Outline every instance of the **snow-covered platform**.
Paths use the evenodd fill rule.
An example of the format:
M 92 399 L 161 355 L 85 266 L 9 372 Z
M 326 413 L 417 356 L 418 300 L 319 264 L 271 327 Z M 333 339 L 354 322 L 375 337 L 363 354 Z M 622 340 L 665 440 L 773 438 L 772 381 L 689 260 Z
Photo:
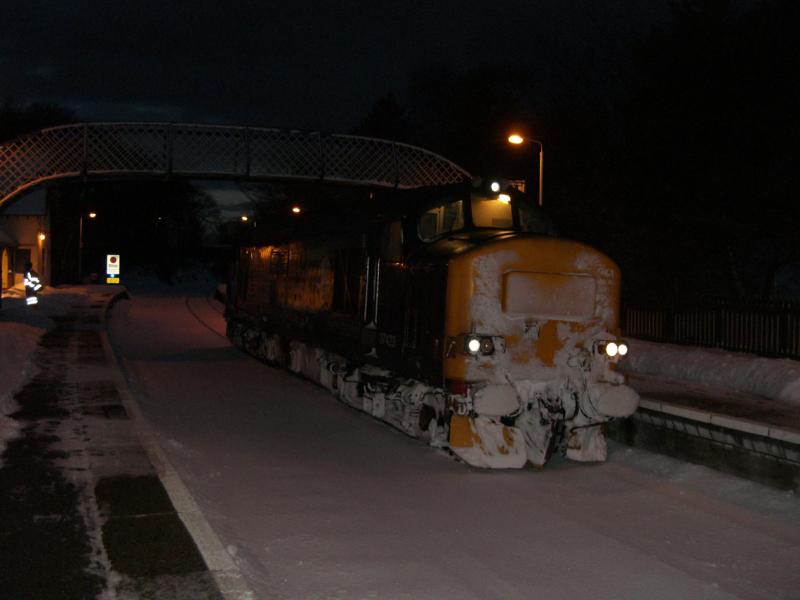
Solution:
M 690 420 L 718 426 L 735 431 L 757 435 L 779 441 L 788 442 L 800 447 L 800 406 L 755 395 L 704 385 L 664 380 L 653 376 L 636 375 L 630 377 L 631 384 L 637 389 L 642 397 L 640 406 L 647 410 L 686 418 Z
M 709 384 L 677 380 L 660 375 L 629 373 L 629 382 L 641 395 L 640 408 L 630 419 L 612 424 L 610 431 L 611 437 L 634 446 L 642 447 L 739 475 L 783 489 L 800 489 L 800 404 Z
M 195 598 L 200 599 L 253 598 L 223 560 L 211 560 L 214 551 L 231 561 L 223 549 L 214 545 L 213 534 L 196 535 L 207 524 L 152 439 L 133 399 L 108 340 L 105 324 L 112 305 L 129 294 L 120 286 L 74 286 L 45 289 L 37 306 L 28 307 L 16 289 L 6 295 L 0 319 L 0 403 L 0 489 L 14 490 L 14 494 L 0 494 L 0 537 L 10 552 L 0 552 L 2 598 Z

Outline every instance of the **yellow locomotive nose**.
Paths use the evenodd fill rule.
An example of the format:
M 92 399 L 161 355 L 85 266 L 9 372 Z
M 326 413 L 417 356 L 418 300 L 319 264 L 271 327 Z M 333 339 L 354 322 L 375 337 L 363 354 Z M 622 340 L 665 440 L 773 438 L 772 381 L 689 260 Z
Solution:
M 556 367 L 562 350 L 570 344 L 583 345 L 589 341 L 590 333 L 601 330 L 616 333 L 618 327 L 619 271 L 611 260 L 589 247 L 575 242 L 543 237 L 516 237 L 482 246 L 452 258 L 448 266 L 448 278 L 445 335 L 457 337 L 465 331 L 474 331 L 482 335 L 495 336 L 505 339 L 505 348 L 491 359 L 478 354 L 472 356 L 458 353 L 445 357 L 445 379 L 506 382 L 506 375 L 527 375 L 531 369 Z
M 619 270 L 611 260 L 590 247 L 574 242 L 545 237 L 519 236 L 484 245 L 454 257 L 449 261 L 445 334 L 456 341 L 467 335 L 467 351 L 445 353 L 444 374 L 448 381 L 463 381 L 465 410 L 451 422 L 450 443 L 455 453 L 476 467 L 489 463 L 495 466 L 514 463 L 524 451 L 529 462 L 542 465 L 552 450 L 551 431 L 536 432 L 537 423 L 547 421 L 551 415 L 523 417 L 534 397 L 554 407 L 562 401 L 555 390 L 569 388 L 572 380 L 588 379 L 591 392 L 586 401 L 595 400 L 602 410 L 594 412 L 597 423 L 635 410 L 639 399 L 633 391 L 607 375 L 608 366 L 628 350 L 624 342 L 608 340 L 601 346 L 606 359 L 600 367 L 591 352 L 600 331 L 614 338 L 618 332 Z M 502 347 L 489 354 L 482 353 L 480 339 L 502 339 Z M 575 455 L 581 451 L 581 442 L 577 441 Z

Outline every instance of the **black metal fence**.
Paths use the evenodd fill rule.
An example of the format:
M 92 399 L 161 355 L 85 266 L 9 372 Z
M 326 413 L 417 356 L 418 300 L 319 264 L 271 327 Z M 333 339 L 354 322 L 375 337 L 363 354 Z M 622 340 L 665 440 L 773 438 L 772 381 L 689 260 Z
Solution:
M 712 300 L 691 307 L 659 308 L 647 308 L 631 306 L 624 308 L 622 316 L 622 328 L 625 336 L 660 342 L 722 348 L 734 351 L 748 352 L 766 356 L 800 359 L 800 302 L 793 301 L 751 304 L 735 304 L 728 301 Z

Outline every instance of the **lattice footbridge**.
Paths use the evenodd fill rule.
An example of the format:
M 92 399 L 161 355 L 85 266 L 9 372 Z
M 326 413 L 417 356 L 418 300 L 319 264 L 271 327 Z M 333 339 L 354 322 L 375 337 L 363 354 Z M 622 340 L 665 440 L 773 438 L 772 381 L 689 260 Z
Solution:
M 25 190 L 45 181 L 62 178 L 125 175 L 172 175 L 189 178 L 221 178 L 243 180 L 286 180 L 313 181 L 403 189 L 457 183 L 470 175 L 465 170 L 439 155 L 416 146 L 375 138 L 292 130 L 188 124 L 138 123 L 85 123 L 47 128 L 0 144 L 0 206 Z

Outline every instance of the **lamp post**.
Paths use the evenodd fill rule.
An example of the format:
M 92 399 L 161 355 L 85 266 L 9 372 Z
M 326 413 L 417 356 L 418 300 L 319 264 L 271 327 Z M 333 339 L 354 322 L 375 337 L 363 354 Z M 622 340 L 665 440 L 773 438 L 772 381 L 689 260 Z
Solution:
M 508 142 L 514 145 L 520 145 L 526 142 L 529 142 L 537 144 L 539 150 L 538 154 L 539 162 L 538 187 L 538 204 L 541 208 L 543 204 L 543 145 L 541 141 L 531 138 L 527 139 L 518 133 L 513 133 L 507 137 Z
M 82 213 L 79 218 L 79 245 L 78 268 L 78 275 L 79 283 L 83 282 L 82 281 L 82 265 L 83 243 L 83 222 L 84 216 Z M 94 211 L 88 213 L 88 217 L 91 219 L 95 219 L 97 215 Z

